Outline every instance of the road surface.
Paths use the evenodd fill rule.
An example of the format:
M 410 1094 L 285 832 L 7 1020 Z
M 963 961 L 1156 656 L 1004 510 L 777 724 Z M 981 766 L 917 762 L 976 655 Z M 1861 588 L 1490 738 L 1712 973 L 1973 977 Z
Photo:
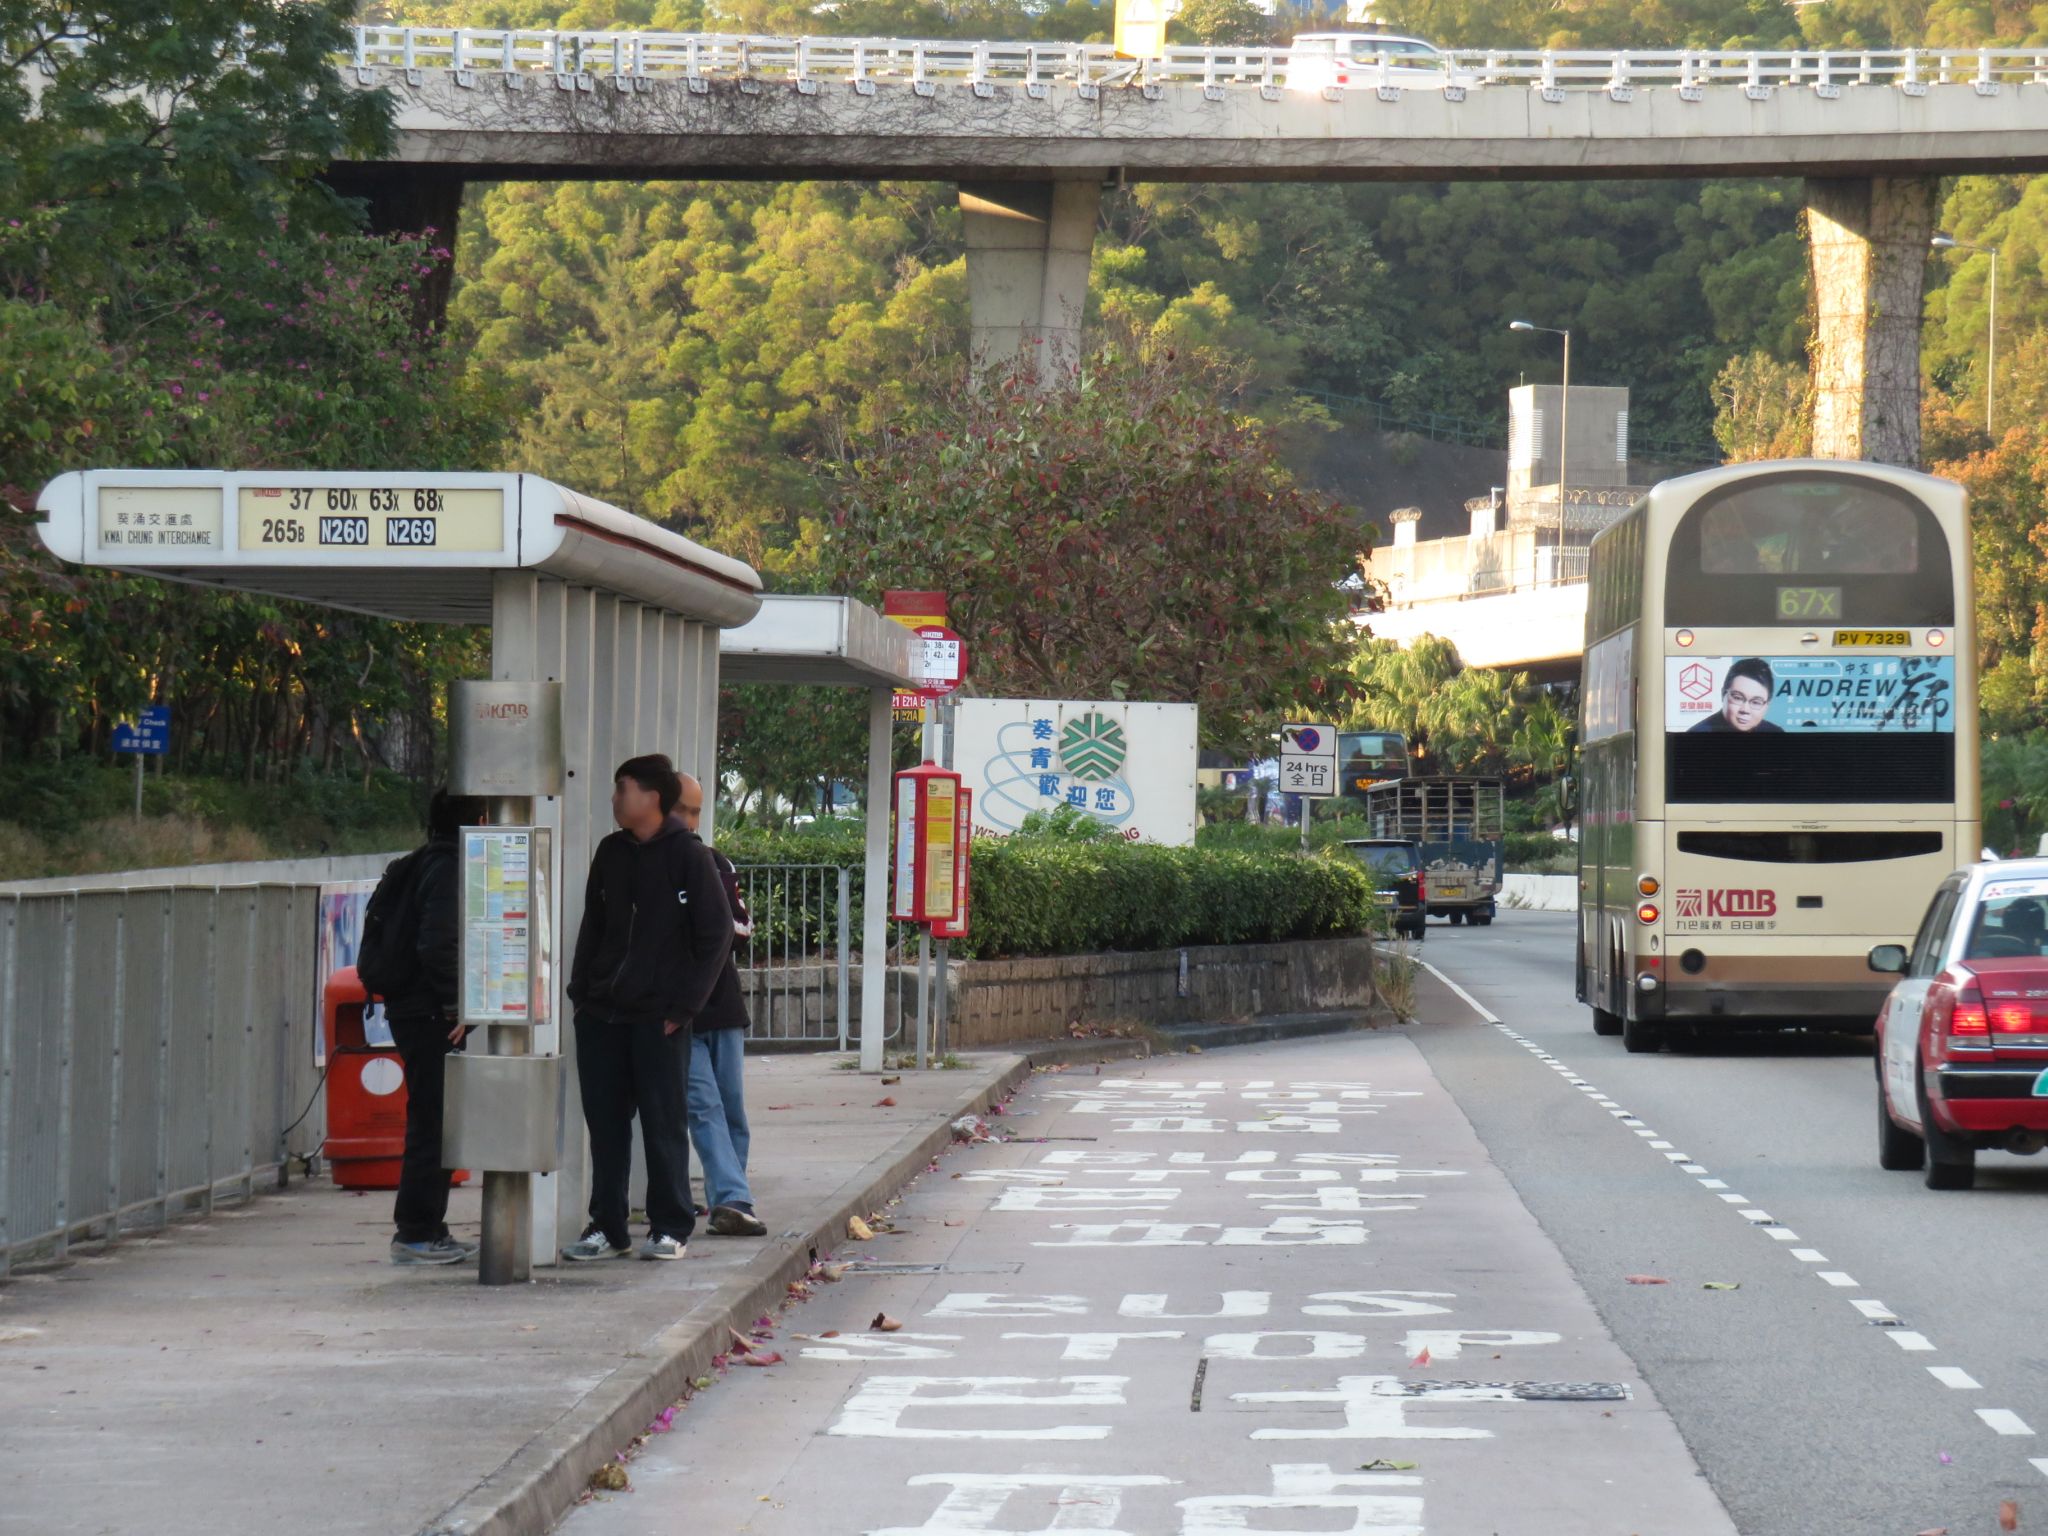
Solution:
M 1447 1532 L 1447 1536 L 1743 1536 L 1993 1531 L 2008 1499 L 2025 1529 L 2047 1527 L 2048 1319 L 2048 1163 L 1990 1157 L 1978 1192 L 1941 1195 L 1875 1167 L 1868 1048 L 1852 1041 L 1789 1039 L 1716 1053 L 1631 1057 L 1595 1035 L 1570 994 L 1569 917 L 1506 912 L 1490 930 L 1434 928 L 1425 956 L 1467 995 L 1427 977 L 1413 1028 L 1036 1076 L 995 1127 L 1018 1141 L 955 1148 L 886 1214 L 895 1229 L 833 1255 L 857 1267 L 774 1320 L 779 1365 L 730 1367 L 629 1463 L 632 1491 L 597 1496 L 563 1522 L 567 1536 L 696 1531 L 946 1536 L 955 1533 Z

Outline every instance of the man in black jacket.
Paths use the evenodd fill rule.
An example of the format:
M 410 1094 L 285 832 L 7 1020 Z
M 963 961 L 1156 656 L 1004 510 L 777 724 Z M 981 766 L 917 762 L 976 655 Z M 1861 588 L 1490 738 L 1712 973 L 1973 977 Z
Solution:
M 733 939 L 731 909 L 710 853 L 674 813 L 682 788 L 669 758 L 651 754 L 624 762 L 614 775 L 613 813 L 620 830 L 602 840 L 593 857 L 567 993 L 575 1008 L 576 1052 L 583 1107 L 592 1149 L 591 1223 L 578 1241 L 561 1250 L 571 1262 L 624 1257 L 631 1251 L 628 1225 L 632 1119 L 638 1113 L 647 1172 L 648 1236 L 639 1251 L 647 1259 L 681 1259 L 695 1224 L 688 1182 L 687 1083 L 693 1025 L 717 984 Z
M 436 791 L 428 817 L 429 840 L 415 856 L 412 893 L 397 916 L 411 925 L 415 963 L 406 982 L 384 1000 L 385 1014 L 404 1067 L 407 1094 L 405 1138 L 395 1208 L 391 1260 L 400 1265 L 445 1265 L 475 1257 L 477 1246 L 454 1240 L 446 1225 L 450 1180 L 441 1149 L 446 1056 L 464 1046 L 464 1030 L 458 1022 L 458 829 L 482 821 L 483 802 L 442 792 Z

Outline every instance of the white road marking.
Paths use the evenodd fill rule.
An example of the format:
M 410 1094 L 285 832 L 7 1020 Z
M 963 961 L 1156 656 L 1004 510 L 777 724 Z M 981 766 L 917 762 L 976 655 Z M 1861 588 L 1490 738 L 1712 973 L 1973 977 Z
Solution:
M 2034 1432 L 2029 1425 L 2010 1409 L 1979 1409 L 1976 1415 L 1994 1432 L 2003 1436 L 2031 1436 Z
M 1101 1520 L 1097 1528 L 1106 1531 L 1117 1522 L 1124 1488 L 1172 1486 L 1174 1480 L 1156 1475 L 1023 1474 L 999 1475 L 973 1474 L 919 1474 L 907 1479 L 907 1487 L 948 1487 L 948 1493 L 926 1524 L 916 1527 L 891 1527 L 871 1532 L 868 1536 L 910 1536 L 997 1531 L 996 1522 L 1006 1501 L 1013 1495 L 1028 1490 L 1051 1490 L 1058 1496 L 1049 1501 L 1058 1507 L 1088 1506 L 1088 1517 Z
M 1704 1174 L 1707 1170 L 1702 1166 L 1696 1163 L 1687 1163 L 1680 1165 L 1680 1171 L 1693 1175 Z
M 1960 1368 L 1948 1366 L 1927 1366 L 1930 1375 L 1946 1387 L 1959 1390 L 1981 1390 L 1981 1384 Z
M 944 1408 L 957 1427 L 961 1409 L 996 1406 L 1041 1409 L 1060 1406 L 1125 1407 L 1123 1388 L 1129 1378 L 1120 1376 L 1022 1377 L 951 1377 L 892 1376 L 866 1378 L 843 1406 L 840 1416 L 826 1431 L 831 1436 L 943 1440 L 1050 1441 L 1102 1440 L 1111 1433 L 1108 1425 L 1054 1425 L 1030 1428 L 958 1427 L 911 1428 L 900 1423 L 903 1413 L 915 1408 Z
M 1903 1350 L 1910 1352 L 1932 1352 L 1936 1346 L 1920 1333 L 1908 1330 L 1887 1330 L 1887 1335 Z
M 1733 1192 L 1721 1193 L 1719 1198 L 1725 1202 L 1733 1204 L 1748 1204 L 1748 1196 Z
M 1828 1285 L 1840 1288 L 1853 1288 L 1857 1286 L 1857 1282 L 1847 1272 L 1837 1271 L 1821 1271 L 1817 1276 Z
M 1887 1320 L 1896 1320 L 1896 1314 L 1878 1299 L 1852 1299 L 1849 1304 L 1865 1317 L 1874 1321 Z
M 1773 1220 L 1768 1213 L 1756 1208 L 1751 1208 L 1738 1211 L 1739 1215 L 1748 1220 L 1764 1224 L 1771 1224 Z
M 1765 1233 L 1774 1240 L 1783 1241 L 1799 1241 L 1799 1235 L 1791 1229 L 1781 1226 L 1771 1226 L 1764 1228 Z
M 1701 1178 L 1700 1182 L 1703 1188 L 1714 1190 L 1726 1190 L 1728 1186 L 1725 1181 L 1714 1178 Z
M 2045 1476 L 2048 1476 L 2048 1458 L 2030 1458 L 2030 1464 Z
M 1824 1263 L 1828 1262 L 1825 1255 L 1815 1249 L 1795 1249 L 1791 1251 L 1791 1256 L 1797 1260 L 1807 1263 Z
M 1675 1145 L 1667 1140 L 1652 1140 L 1649 1145 L 1653 1148 L 1661 1150 L 1669 1150 Z

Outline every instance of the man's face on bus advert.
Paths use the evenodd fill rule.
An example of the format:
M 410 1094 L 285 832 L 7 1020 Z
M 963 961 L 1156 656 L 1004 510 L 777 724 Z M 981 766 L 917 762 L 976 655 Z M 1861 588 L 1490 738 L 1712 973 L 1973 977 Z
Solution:
M 1769 685 L 1749 675 L 1738 673 L 1729 679 L 1723 690 L 1723 712 L 1728 728 L 1741 732 L 1752 732 L 1764 723 L 1772 692 Z

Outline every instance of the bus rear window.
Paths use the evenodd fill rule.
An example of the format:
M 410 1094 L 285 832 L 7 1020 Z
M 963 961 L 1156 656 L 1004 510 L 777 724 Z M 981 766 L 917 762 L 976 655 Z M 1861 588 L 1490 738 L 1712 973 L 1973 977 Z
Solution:
M 1670 545 L 1666 592 L 1666 624 L 1691 626 L 1832 623 L 1878 627 L 1954 624 L 1955 602 L 1947 542 L 1934 515 L 1913 496 L 1896 487 L 1821 471 L 1794 471 L 1752 480 L 1703 497 L 1681 520 Z

